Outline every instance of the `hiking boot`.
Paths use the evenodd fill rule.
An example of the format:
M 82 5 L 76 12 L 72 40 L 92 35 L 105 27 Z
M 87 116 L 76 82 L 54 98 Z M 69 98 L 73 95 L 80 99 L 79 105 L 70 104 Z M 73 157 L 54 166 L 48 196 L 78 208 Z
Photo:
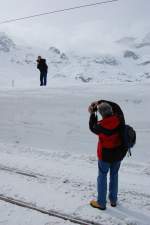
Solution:
M 116 207 L 117 205 L 117 203 L 110 202 L 110 204 L 112 207 Z
M 90 202 L 90 205 L 94 208 L 100 209 L 101 210 L 105 210 L 106 208 L 107 207 L 102 207 L 97 201 L 93 200 Z

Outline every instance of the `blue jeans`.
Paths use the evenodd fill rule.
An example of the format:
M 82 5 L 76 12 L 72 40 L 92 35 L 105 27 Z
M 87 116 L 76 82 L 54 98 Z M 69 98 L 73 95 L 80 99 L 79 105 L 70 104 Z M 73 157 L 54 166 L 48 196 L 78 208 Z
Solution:
M 40 75 L 40 85 L 43 86 L 43 85 L 46 86 L 47 82 L 47 72 L 41 72 Z
M 106 207 L 106 203 L 107 187 L 107 175 L 109 170 L 110 170 L 110 174 L 109 191 L 109 199 L 112 203 L 116 203 L 117 202 L 118 186 L 118 173 L 120 166 L 121 162 L 120 161 L 112 163 L 108 163 L 100 160 L 98 162 L 99 175 L 98 173 L 97 183 L 98 197 L 97 201 L 102 207 Z

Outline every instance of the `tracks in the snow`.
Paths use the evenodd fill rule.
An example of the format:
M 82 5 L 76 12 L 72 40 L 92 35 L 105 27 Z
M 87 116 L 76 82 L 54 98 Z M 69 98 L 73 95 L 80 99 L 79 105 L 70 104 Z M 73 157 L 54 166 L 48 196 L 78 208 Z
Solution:
M 5 165 L 0 164 L 0 170 L 7 171 L 8 172 L 17 174 L 33 178 L 37 179 L 41 178 L 45 178 L 45 176 L 40 174 L 29 171 L 23 171 L 16 168 L 4 166 Z
M 66 214 L 52 210 L 47 210 L 39 207 L 30 203 L 24 202 L 25 201 L 20 201 L 20 200 L 9 197 L 8 196 L 0 195 L 0 201 L 2 201 L 12 204 L 28 209 L 39 212 L 40 213 L 48 215 L 54 217 L 64 220 L 69 221 L 76 224 L 83 225 L 100 225 L 102 224 L 93 221 L 85 220 L 87 219 L 78 218 L 72 215 Z
M 59 212 L 53 210 L 49 210 L 41 208 L 31 203 L 29 203 L 22 201 L 18 199 L 11 198 L 11 197 L 0 194 L 0 201 L 2 201 L 15 205 L 26 208 L 31 210 L 36 211 L 40 213 L 55 217 L 64 220 L 69 221 L 76 224 L 83 225 L 100 225 L 102 224 L 93 221 L 85 220 L 87 219 L 78 218 L 74 215 L 70 215 Z M 48 177 L 38 173 L 36 173 L 29 171 L 23 171 L 16 168 L 5 166 L 1 164 L 0 165 L 0 170 L 6 171 L 6 172 L 14 174 L 17 174 L 35 179 L 47 179 Z

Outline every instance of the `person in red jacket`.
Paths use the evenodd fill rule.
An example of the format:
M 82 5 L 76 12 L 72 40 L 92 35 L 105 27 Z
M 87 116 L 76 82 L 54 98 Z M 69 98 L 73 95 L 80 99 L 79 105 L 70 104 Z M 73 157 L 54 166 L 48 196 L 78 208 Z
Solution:
M 110 171 L 109 194 L 109 198 L 111 206 L 114 207 L 117 205 L 118 183 L 118 172 L 120 167 L 121 161 L 124 157 L 126 155 L 127 149 L 125 148 L 123 134 L 124 136 L 125 119 L 122 111 L 120 107 L 116 103 L 103 100 L 95 102 L 90 105 L 88 110 L 90 114 L 89 127 L 92 132 L 98 136 L 98 145 L 97 150 L 98 162 L 98 166 L 99 172 L 97 180 L 97 187 L 98 195 L 97 200 L 92 200 L 90 203 L 91 206 L 105 211 L 106 207 L 107 183 L 107 176 L 109 169 Z M 102 117 L 102 120 L 98 121 L 97 112 L 98 111 Z

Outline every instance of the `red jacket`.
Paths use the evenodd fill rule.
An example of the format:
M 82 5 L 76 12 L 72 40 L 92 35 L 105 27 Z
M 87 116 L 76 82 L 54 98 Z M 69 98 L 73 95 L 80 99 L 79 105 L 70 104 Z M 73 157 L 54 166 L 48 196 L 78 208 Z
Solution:
M 124 157 L 126 154 L 127 150 L 124 145 L 124 133 L 125 121 L 123 113 L 120 107 L 120 106 L 113 102 L 111 102 L 104 100 L 100 100 L 99 103 L 105 102 L 109 103 L 112 107 L 114 114 L 113 116 L 110 116 L 101 120 L 102 121 L 97 121 L 97 115 L 93 112 L 90 116 L 89 123 L 89 127 L 92 132 L 97 135 L 98 135 L 99 140 L 97 150 L 98 159 L 107 162 L 111 163 L 115 161 L 121 161 Z
M 114 150 L 122 144 L 121 139 L 119 131 L 116 131 L 109 135 L 103 134 L 105 133 L 100 133 L 98 136 L 99 138 L 97 150 L 98 159 L 101 160 L 103 160 L 103 151 L 108 151 L 108 148 L 111 151 L 116 151 Z M 120 121 L 119 117 L 118 117 L 114 115 L 103 119 L 97 123 L 104 128 L 105 128 L 111 131 L 118 127 L 119 127 Z

